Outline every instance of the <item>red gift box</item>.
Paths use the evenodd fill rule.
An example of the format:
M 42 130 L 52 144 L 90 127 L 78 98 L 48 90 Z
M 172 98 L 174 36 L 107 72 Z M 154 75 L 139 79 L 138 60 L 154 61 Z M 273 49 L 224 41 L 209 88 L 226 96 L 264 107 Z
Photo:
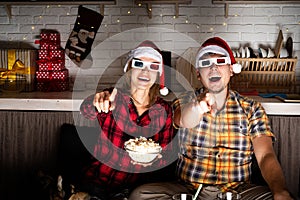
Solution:
M 65 61 L 63 60 L 57 59 L 59 60 L 48 61 L 50 60 L 41 60 L 37 61 L 39 67 L 39 71 L 59 71 L 65 69 Z
M 57 71 L 37 71 L 36 74 L 36 78 L 38 82 L 42 81 L 55 80 L 64 80 L 68 78 L 69 76 L 68 69 L 63 69 L 65 70 Z
M 60 33 L 56 32 L 52 32 L 54 33 L 41 33 L 40 35 L 41 39 L 49 42 L 50 43 L 59 44 L 59 46 L 61 41 L 60 38 Z
M 38 50 L 39 54 L 39 59 L 42 60 L 58 58 L 56 59 L 63 59 L 64 61 L 65 57 L 65 51 L 62 49 L 49 50 L 45 50 L 41 49 L 42 50 Z
M 54 50 L 59 49 L 61 48 L 59 44 L 52 44 L 44 41 L 40 41 L 39 43 L 40 45 L 40 49 L 43 50 Z
M 41 82 L 37 82 L 36 86 L 36 90 L 46 92 L 58 92 L 65 91 L 69 90 L 69 79 L 65 79 L 67 80 L 59 80 L 49 81 Z

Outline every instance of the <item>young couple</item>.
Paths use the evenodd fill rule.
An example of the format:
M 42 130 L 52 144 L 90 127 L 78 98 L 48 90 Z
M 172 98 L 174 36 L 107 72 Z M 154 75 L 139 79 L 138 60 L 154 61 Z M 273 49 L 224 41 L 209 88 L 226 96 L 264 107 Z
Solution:
M 218 37 L 213 37 L 205 41 L 199 49 L 194 66 L 199 79 L 204 87 L 192 93 L 188 92 L 181 95 L 171 105 L 160 97 L 159 92 L 166 94 L 167 90 L 164 86 L 164 76 L 163 59 L 158 47 L 150 41 L 145 41 L 130 52 L 129 57 L 124 67 L 124 86 L 102 91 L 86 98 L 80 108 L 82 115 L 90 119 L 98 119 L 101 129 L 94 150 L 95 162 L 88 164 L 83 173 L 82 188 L 96 198 L 102 200 L 126 198 L 131 200 L 156 199 L 171 199 L 175 193 L 196 193 L 197 189 L 202 186 L 197 199 L 216 199 L 219 193 L 229 192 L 241 194 L 242 199 L 264 199 L 287 200 L 292 199 L 287 190 L 282 170 L 273 149 L 273 143 L 275 139 L 270 127 L 267 115 L 260 103 L 241 95 L 235 91 L 229 89 L 229 82 L 232 75 L 240 72 L 241 66 L 237 64 L 230 48 L 224 40 Z M 127 140 L 140 136 L 150 138 L 161 145 L 163 149 L 160 158 L 147 165 L 133 162 L 124 149 L 124 144 Z M 138 181 L 151 172 L 165 167 L 177 159 L 176 173 L 178 180 L 171 182 L 154 182 L 137 186 Z M 251 166 L 253 162 L 254 154 L 267 185 L 263 186 L 251 184 Z M 178 140 L 176 144 L 174 127 L 178 129 L 177 134 Z M 120 191 L 127 191 L 125 196 L 120 195 Z

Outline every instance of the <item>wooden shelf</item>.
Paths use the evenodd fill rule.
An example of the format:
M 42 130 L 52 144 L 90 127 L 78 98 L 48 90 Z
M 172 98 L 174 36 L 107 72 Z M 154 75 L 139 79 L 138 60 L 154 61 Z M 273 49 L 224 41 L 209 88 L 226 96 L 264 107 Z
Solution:
M 36 0 L 32 1 L 34 0 L 16 0 L 12 1 L 6 1 L 0 2 L 0 6 L 4 6 L 8 17 L 11 18 L 11 6 L 14 5 L 99 5 L 100 7 L 100 12 L 103 16 L 104 14 L 104 6 L 107 5 L 114 5 L 116 4 L 116 0 L 98 0 L 80 1 L 72 0 L 74 1 L 68 0 L 62 0 L 57 2 L 55 1 Z
M 135 4 L 139 5 L 145 4 L 146 6 L 147 11 L 149 18 L 152 18 L 152 5 L 155 4 L 174 4 L 175 6 L 175 17 L 177 18 L 179 15 L 179 4 L 191 4 L 191 0 L 135 0 Z
M 266 0 L 265 1 L 259 0 L 212 0 L 213 4 L 224 4 L 225 6 L 225 17 L 227 18 L 228 16 L 229 4 L 291 4 L 300 3 L 300 0 Z

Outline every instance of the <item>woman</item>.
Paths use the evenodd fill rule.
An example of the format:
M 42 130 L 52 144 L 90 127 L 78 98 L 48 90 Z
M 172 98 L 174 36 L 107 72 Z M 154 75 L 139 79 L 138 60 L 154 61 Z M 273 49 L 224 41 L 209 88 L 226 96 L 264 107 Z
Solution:
M 170 153 L 172 148 L 171 142 L 173 138 L 172 117 L 172 110 L 170 106 L 166 101 L 159 97 L 159 91 L 163 91 L 167 89 L 160 90 L 163 86 L 164 75 L 162 55 L 156 46 L 150 41 L 145 41 L 136 48 L 131 51 L 129 58 L 124 68 L 125 76 L 124 75 L 125 82 L 124 87 L 111 90 L 104 91 L 88 97 L 83 102 L 80 109 L 83 116 L 93 120 L 97 118 L 101 128 L 98 140 L 94 150 L 94 156 L 97 160 L 85 168 L 83 182 L 83 189 L 95 196 L 101 199 L 114 199 L 115 193 L 132 188 L 146 173 L 141 173 L 152 171 L 166 166 L 176 159 L 176 153 Z M 162 158 L 146 165 L 132 162 L 130 158 L 124 149 L 124 143 L 130 139 L 141 136 L 150 138 L 161 145 L 163 149 L 162 154 Z M 156 84 L 157 80 L 160 80 L 161 84 Z

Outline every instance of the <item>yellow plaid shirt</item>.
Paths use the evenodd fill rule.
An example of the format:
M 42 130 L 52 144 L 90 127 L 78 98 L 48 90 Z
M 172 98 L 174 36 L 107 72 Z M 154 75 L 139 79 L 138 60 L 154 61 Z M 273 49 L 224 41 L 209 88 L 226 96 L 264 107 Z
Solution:
M 268 118 L 261 104 L 241 95 L 234 91 L 230 91 L 224 107 L 214 117 L 209 113 L 205 114 L 199 125 L 191 129 L 181 128 L 178 131 L 180 150 L 177 172 L 181 179 L 193 185 L 196 189 L 200 183 L 205 184 L 219 185 L 221 190 L 226 191 L 234 188 L 244 182 L 249 182 L 251 174 L 251 160 L 253 152 L 252 140 L 259 135 L 267 135 L 275 139 L 269 124 Z M 191 101 L 197 96 L 187 93 L 175 101 L 173 105 L 175 110 L 179 106 Z M 196 94 L 198 96 L 199 90 Z

